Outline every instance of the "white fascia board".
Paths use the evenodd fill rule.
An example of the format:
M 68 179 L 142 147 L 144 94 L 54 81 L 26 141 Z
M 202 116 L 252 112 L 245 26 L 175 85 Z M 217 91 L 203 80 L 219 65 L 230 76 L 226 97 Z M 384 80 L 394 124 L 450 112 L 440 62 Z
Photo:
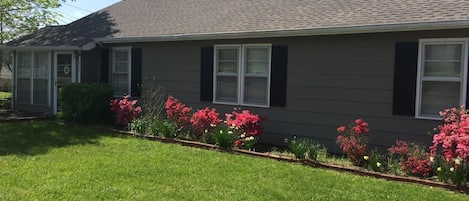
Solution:
M 409 31 L 416 31 L 433 30 L 452 29 L 469 28 L 469 20 L 465 20 L 463 21 L 428 22 L 418 23 L 392 24 L 370 25 L 355 26 L 335 27 L 314 28 L 308 29 L 275 30 L 264 30 L 249 32 L 204 33 L 167 35 L 134 37 L 106 38 L 95 38 L 94 40 L 101 43 L 118 43 L 141 42 L 175 41 L 196 40 L 236 39 L 245 38 L 287 37 L 298 36 L 327 35 L 353 34 L 368 33 L 392 32 Z
M 78 50 L 81 48 L 78 46 L 0 46 L 0 50 Z

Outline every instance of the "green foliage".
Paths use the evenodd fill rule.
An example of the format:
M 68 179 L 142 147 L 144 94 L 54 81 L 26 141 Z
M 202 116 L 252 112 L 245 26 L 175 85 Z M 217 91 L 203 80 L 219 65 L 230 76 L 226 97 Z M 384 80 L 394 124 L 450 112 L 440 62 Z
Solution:
M 384 172 L 388 166 L 387 164 L 387 160 L 386 160 L 384 155 L 382 155 L 375 149 L 376 150 L 372 150 L 369 156 L 366 156 L 365 163 L 365 168 L 378 172 Z
M 113 122 L 113 114 L 110 109 L 110 101 L 113 97 L 113 92 L 111 86 L 107 84 L 93 84 L 73 83 L 62 87 L 59 92 L 60 113 L 59 117 L 65 120 L 80 123 L 110 124 Z
M 146 118 L 137 118 L 133 120 L 132 120 L 130 124 L 130 126 L 131 130 L 139 134 L 145 134 L 149 131 L 150 121 Z
M 57 24 L 56 18 L 60 15 L 52 9 L 60 7 L 60 1 L 64 2 L 67 0 L 1 0 L 0 7 L 0 44 L 18 37 L 25 34 L 30 33 L 38 28 L 46 25 Z
M 12 92 L 12 80 L 10 79 L 0 78 L 0 92 Z M 0 69 L 1 71 L 1 66 Z M 1 94 L 0 97 L 1 99 Z
M 162 136 L 166 138 L 172 138 L 176 137 L 176 135 L 177 129 L 175 124 L 165 119 L 155 119 L 151 121 L 149 127 L 150 133 L 156 136 Z
M 229 129 L 225 124 L 219 124 L 221 125 L 217 125 L 215 129 L 214 128 L 213 138 L 216 144 L 222 148 L 224 148 L 228 149 L 233 147 L 237 136 L 234 130 L 233 129 Z
M 315 142 L 308 139 L 297 139 L 295 135 L 294 138 L 288 142 L 288 139 L 285 140 L 291 152 L 294 154 L 295 158 L 300 159 L 306 159 L 307 157 L 313 160 L 317 161 L 321 153 L 323 154 L 326 150 L 323 146 Z

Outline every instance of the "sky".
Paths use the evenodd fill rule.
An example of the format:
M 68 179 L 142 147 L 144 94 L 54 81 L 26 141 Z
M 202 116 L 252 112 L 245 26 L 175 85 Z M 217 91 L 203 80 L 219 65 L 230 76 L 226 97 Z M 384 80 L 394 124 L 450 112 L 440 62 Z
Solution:
M 111 5 L 120 1 L 121 0 L 78 0 L 70 1 L 72 0 L 68 0 L 65 2 L 61 2 L 62 6 L 54 11 L 58 12 L 58 13 L 62 15 L 62 16 L 58 18 L 58 23 L 61 25 L 67 24 L 73 21 L 77 20 L 94 12 Z

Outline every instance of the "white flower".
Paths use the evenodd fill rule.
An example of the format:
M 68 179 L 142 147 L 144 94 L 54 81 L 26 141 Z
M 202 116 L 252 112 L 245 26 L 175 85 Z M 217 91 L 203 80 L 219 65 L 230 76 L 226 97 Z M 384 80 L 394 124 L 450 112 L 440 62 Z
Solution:
M 432 157 L 434 156 L 430 157 L 430 161 L 433 162 L 434 162 L 434 157 Z
M 219 134 L 223 134 L 223 130 L 218 131 L 221 133 Z
M 245 138 L 245 134 L 241 134 L 240 136 L 241 138 Z
M 248 141 L 253 141 L 255 139 L 253 138 L 255 137 L 251 136 L 245 139 Z
M 452 172 L 454 171 L 454 167 L 452 167 L 449 169 L 451 173 Z
M 231 131 L 227 131 L 229 132 L 227 133 L 232 135 L 234 133 Z
M 216 125 L 214 124 L 210 124 L 211 127 L 216 127 Z
M 208 130 L 206 129 L 203 131 L 206 133 L 208 133 Z
M 377 162 L 376 165 L 378 168 L 382 165 L 380 162 Z
M 368 160 L 369 158 L 369 156 L 364 156 L 364 158 L 363 156 L 364 160 Z
M 443 169 L 440 167 L 438 167 L 437 170 L 439 172 Z
M 454 160 L 455 164 L 460 165 L 461 164 L 461 160 L 458 158 L 457 158 Z

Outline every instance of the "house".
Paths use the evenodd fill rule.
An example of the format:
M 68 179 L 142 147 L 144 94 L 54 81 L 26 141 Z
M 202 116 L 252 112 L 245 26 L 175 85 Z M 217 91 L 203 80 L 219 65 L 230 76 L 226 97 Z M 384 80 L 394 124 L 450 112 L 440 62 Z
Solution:
M 140 92 L 137 86 L 141 84 L 143 89 L 157 85 L 165 86 L 167 93 L 196 108 L 213 107 L 222 113 L 231 111 L 235 106 L 251 110 L 269 119 L 264 124 L 266 133 L 261 142 L 283 144 L 284 138 L 295 136 L 313 138 L 322 143 L 332 146 L 335 142 L 337 126 L 357 118 L 362 118 L 369 122 L 371 130 L 370 143 L 383 146 L 393 144 L 397 138 L 429 144 L 431 137 L 427 135 L 441 122 L 437 114 L 442 109 L 465 104 L 467 99 L 467 76 L 469 37 L 469 2 L 452 0 L 443 1 L 431 0 L 426 1 L 350 0 L 325 1 L 307 0 L 152 0 L 124 0 L 67 25 L 46 27 L 8 43 L 1 49 L 13 51 L 15 62 L 15 107 L 19 110 L 55 113 L 57 109 L 57 89 L 64 84 L 74 82 L 88 83 L 103 82 L 112 84 L 116 97 L 128 93 L 138 97 Z

